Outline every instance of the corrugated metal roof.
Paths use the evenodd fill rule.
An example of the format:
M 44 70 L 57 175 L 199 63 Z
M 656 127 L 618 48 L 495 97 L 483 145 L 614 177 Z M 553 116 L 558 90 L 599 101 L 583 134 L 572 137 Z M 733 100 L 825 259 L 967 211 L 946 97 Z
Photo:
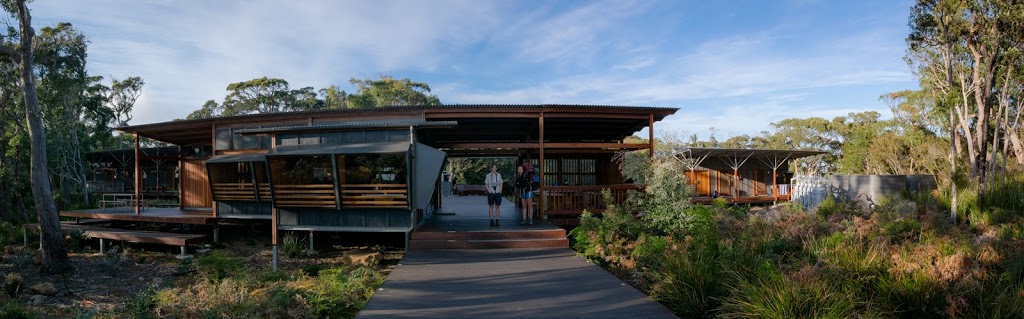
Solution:
M 233 132 L 240 134 L 282 133 L 289 132 L 298 132 L 332 130 L 361 129 L 374 128 L 407 128 L 412 127 L 416 128 L 427 127 L 453 127 L 457 125 L 457 121 L 433 121 L 429 122 L 421 121 L 396 121 L 394 122 L 370 122 L 342 123 L 311 125 L 277 126 L 269 127 L 238 129 Z

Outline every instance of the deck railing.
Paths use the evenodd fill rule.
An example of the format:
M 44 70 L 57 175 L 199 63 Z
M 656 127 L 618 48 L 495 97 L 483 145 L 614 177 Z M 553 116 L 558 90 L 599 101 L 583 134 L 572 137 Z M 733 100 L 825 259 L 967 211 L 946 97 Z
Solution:
M 585 209 L 595 213 L 601 213 L 606 207 L 602 194 L 603 189 L 609 189 L 612 194 L 613 203 L 621 203 L 625 201 L 628 196 L 628 191 L 633 190 L 639 190 L 643 187 L 632 184 L 617 184 L 613 185 L 575 186 L 546 186 L 544 189 L 545 195 L 544 199 L 545 213 L 549 215 L 580 215 Z
M 341 186 L 342 203 L 343 207 L 358 208 L 408 208 L 408 203 L 407 184 L 345 184 Z
M 303 184 L 301 185 L 274 185 L 273 189 L 275 205 L 285 207 L 317 207 L 332 208 L 336 207 L 336 200 L 334 186 L 333 184 Z
M 254 185 L 251 183 L 213 183 L 213 195 L 215 201 L 235 200 L 246 201 L 255 201 L 256 199 L 254 189 Z

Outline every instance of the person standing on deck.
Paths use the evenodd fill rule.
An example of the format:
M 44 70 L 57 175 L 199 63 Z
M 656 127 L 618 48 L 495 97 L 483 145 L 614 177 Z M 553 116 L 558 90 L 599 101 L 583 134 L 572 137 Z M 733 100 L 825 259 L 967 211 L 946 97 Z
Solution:
M 502 201 L 502 188 L 503 181 L 500 173 L 496 172 L 498 168 L 496 164 L 492 164 L 490 173 L 486 175 L 485 186 L 487 191 L 488 213 L 490 220 L 490 226 L 495 227 L 500 226 L 500 205 Z
M 520 225 L 532 225 L 532 213 L 533 191 L 530 180 L 531 180 L 530 172 L 525 170 L 523 166 L 519 166 L 517 169 L 515 183 L 517 194 L 516 196 L 521 203 L 520 207 L 522 220 Z

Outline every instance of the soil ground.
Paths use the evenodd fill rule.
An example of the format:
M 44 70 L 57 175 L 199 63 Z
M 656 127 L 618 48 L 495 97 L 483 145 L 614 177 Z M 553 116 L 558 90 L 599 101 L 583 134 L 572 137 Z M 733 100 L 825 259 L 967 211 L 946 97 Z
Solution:
M 148 244 L 118 243 L 108 244 L 109 248 L 105 254 L 98 253 L 98 240 L 84 238 L 75 252 L 68 252 L 74 269 L 62 275 L 40 275 L 38 242 L 30 242 L 27 248 L 20 244 L 7 245 L 0 260 L 0 274 L 17 273 L 23 278 L 19 295 L 11 296 L 5 292 L 0 292 L 0 300 L 16 298 L 40 318 L 92 317 L 88 314 L 109 313 L 147 290 L 173 286 L 195 274 L 194 267 L 188 267 L 189 263 L 178 258 L 180 247 Z M 373 250 L 380 252 L 378 268 L 386 276 L 403 256 L 402 234 L 352 234 L 316 233 L 314 237 L 315 249 L 307 256 L 292 258 L 285 256 L 279 243 L 280 260 L 278 269 L 285 271 L 300 269 L 337 267 L 344 265 L 345 252 Z M 224 251 L 231 255 L 245 258 L 248 269 L 257 272 L 272 269 L 272 248 L 268 225 L 250 224 L 221 226 L 220 233 L 221 242 L 208 245 L 201 249 L 189 247 L 189 254 L 200 256 L 211 249 Z M 59 291 L 55 296 L 37 297 L 28 287 L 45 282 L 51 283 Z M 293 234 L 303 242 L 304 247 L 308 247 L 308 232 Z

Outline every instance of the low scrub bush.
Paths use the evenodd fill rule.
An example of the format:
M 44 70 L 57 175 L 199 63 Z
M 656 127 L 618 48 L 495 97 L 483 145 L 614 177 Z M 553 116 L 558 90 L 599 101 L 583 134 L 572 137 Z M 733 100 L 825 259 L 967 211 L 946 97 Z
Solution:
M 21 275 L 17 273 L 12 272 L 6 274 L 4 278 L 3 290 L 8 296 L 13 298 L 18 297 L 20 291 L 23 283 L 23 279 Z
M 219 282 L 199 281 L 187 287 L 166 288 L 157 291 L 151 299 L 154 303 L 150 314 L 160 317 L 185 318 L 352 318 L 385 279 L 380 273 L 370 268 L 331 268 L 323 270 L 315 277 L 296 272 L 274 276 L 269 275 L 239 276 L 225 278 Z
M 21 241 L 24 230 L 23 228 L 10 222 L 6 221 L 0 221 L 0 247 L 6 246 L 8 244 L 12 244 Z
M 9 319 L 32 319 L 37 318 L 23 306 L 22 303 L 15 299 L 8 299 L 0 301 L 0 318 Z
M 284 236 L 282 243 L 282 249 L 285 255 L 289 257 L 298 257 L 307 255 L 307 243 L 305 237 L 297 235 L 294 233 L 289 233 Z
M 242 258 L 231 256 L 224 252 L 217 250 L 206 255 L 196 258 L 195 265 L 200 274 L 204 275 L 206 279 L 212 282 L 218 282 L 228 277 L 238 274 L 243 270 L 244 262 Z
M 732 289 L 732 295 L 725 299 L 722 309 L 722 318 L 844 318 L 854 317 L 857 304 L 855 297 L 842 291 L 838 285 L 821 278 L 814 277 L 798 278 L 792 278 L 777 274 L 765 274 L 753 280 L 746 280 L 742 281 Z
M 709 318 L 714 316 L 722 298 L 728 295 L 728 290 L 726 286 L 726 267 L 717 251 L 705 249 L 689 249 L 688 244 L 671 244 L 672 249 L 658 259 L 658 263 L 651 270 L 651 296 L 655 299 L 669 307 L 677 315 L 688 318 Z

